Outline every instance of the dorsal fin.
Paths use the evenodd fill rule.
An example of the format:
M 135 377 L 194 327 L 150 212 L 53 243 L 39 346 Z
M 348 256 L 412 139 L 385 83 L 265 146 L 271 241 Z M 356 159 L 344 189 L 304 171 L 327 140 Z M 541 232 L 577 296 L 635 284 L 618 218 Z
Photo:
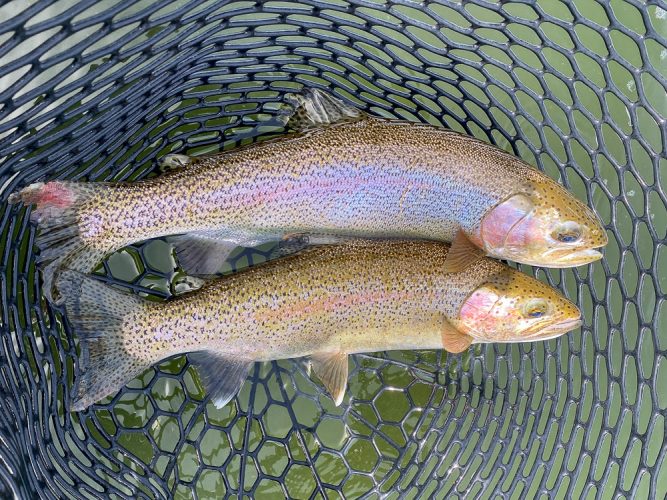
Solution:
M 299 131 L 304 131 L 316 127 L 329 125 L 345 121 L 356 121 L 366 117 L 366 113 L 319 89 L 303 89 L 300 93 L 287 95 L 285 99 L 289 104 L 281 118 L 287 128 Z
M 167 237 L 167 241 L 173 245 L 176 252 L 179 264 L 187 274 L 209 279 L 220 272 L 222 265 L 226 262 L 233 251 L 239 246 L 248 247 L 254 247 L 266 242 L 274 241 L 274 237 L 250 237 L 231 234 L 226 231 L 196 231 Z

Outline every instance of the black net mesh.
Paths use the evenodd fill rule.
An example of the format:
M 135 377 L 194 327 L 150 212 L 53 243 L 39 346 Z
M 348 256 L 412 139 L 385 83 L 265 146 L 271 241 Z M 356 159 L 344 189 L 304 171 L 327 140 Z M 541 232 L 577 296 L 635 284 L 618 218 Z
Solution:
M 222 494 L 258 497 L 447 497 L 664 498 L 667 493 L 666 411 L 667 407 L 667 165 L 665 158 L 667 103 L 667 5 L 636 0 L 508 2 L 472 1 L 303 0 L 299 1 L 15 0 L 0 5 L 0 294 L 0 496 L 60 498 L 65 497 L 219 498 Z M 372 113 L 444 125 L 483 138 L 517 154 L 559 180 L 602 215 L 611 238 L 603 262 L 566 271 L 532 271 L 578 301 L 586 318 L 582 330 L 545 343 L 480 346 L 460 357 L 438 352 L 398 352 L 354 356 L 347 402 L 338 409 L 291 361 L 257 364 L 238 398 L 220 411 L 209 403 L 186 357 L 174 358 L 150 370 L 114 396 L 81 413 L 65 412 L 75 371 L 76 343 L 62 312 L 43 301 L 33 255 L 34 228 L 28 223 L 28 210 L 5 203 L 9 192 L 43 178 L 130 180 L 157 174 L 156 159 L 169 152 L 210 153 L 280 132 L 273 119 L 285 94 L 306 86 L 325 88 Z M 159 240 L 120 251 L 105 261 L 100 279 L 122 283 L 142 295 L 161 298 L 189 286 L 165 242 Z M 236 254 L 229 270 L 262 261 L 267 254 L 257 249 Z

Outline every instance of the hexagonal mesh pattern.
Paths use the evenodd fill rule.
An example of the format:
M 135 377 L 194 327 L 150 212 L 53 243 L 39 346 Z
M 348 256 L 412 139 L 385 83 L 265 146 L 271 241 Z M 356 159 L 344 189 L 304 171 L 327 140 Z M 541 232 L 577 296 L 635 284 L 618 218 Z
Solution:
M 242 1 L 16 0 L 0 5 L 0 173 L 1 199 L 0 493 L 23 497 L 218 498 L 222 495 L 301 498 L 346 497 L 447 497 L 664 498 L 667 493 L 667 382 L 667 270 L 666 54 L 667 14 L 664 4 L 617 0 L 609 2 L 544 0 L 536 3 L 360 0 Z M 168 152 L 209 153 L 279 131 L 272 120 L 284 95 L 305 85 L 325 88 L 372 113 L 448 126 L 507 148 L 558 179 L 598 211 L 611 238 L 604 261 L 575 270 L 534 272 L 578 300 L 586 319 L 582 330 L 546 343 L 480 346 L 459 357 L 440 352 L 403 352 L 354 356 L 347 400 L 338 409 L 294 362 L 258 363 L 238 398 L 220 411 L 210 405 L 186 357 L 175 358 L 151 369 L 114 396 L 79 414 L 66 412 L 76 361 L 76 342 L 63 314 L 43 300 L 33 254 L 34 233 L 24 208 L 9 207 L 5 199 L 14 189 L 43 178 L 131 180 L 156 173 L 155 160 Z M 157 241 L 119 251 L 105 262 L 99 277 L 158 300 L 187 286 L 167 244 Z M 236 254 L 231 269 L 262 261 L 267 254 L 257 250 Z

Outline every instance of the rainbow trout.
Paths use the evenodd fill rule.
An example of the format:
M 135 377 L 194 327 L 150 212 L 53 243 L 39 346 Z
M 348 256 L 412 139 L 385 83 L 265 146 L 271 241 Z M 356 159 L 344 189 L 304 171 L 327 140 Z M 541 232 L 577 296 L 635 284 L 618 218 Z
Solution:
M 556 182 L 519 159 L 488 143 L 443 128 L 370 116 L 322 92 L 315 89 L 293 97 L 294 105 L 288 126 L 300 132 L 214 156 L 196 157 L 170 154 L 165 162 L 182 164 L 181 168 L 156 178 L 132 183 L 82 183 L 59 181 L 33 184 L 12 195 L 9 201 L 36 205 L 32 215 L 40 230 L 37 238 L 47 298 L 51 296 L 54 273 L 62 267 L 89 273 L 105 255 L 134 242 L 171 235 L 180 264 L 186 272 L 195 275 L 211 275 L 218 271 L 230 252 L 237 246 L 252 246 L 296 235 L 310 237 L 313 243 L 337 242 L 343 237 L 425 239 L 454 242 L 445 271 L 458 272 L 484 255 L 549 267 L 565 267 L 588 263 L 602 257 L 596 249 L 606 244 L 607 234 L 595 214 Z
M 71 408 L 78 411 L 115 392 L 154 363 L 174 355 L 189 353 L 213 402 L 221 408 L 238 392 L 253 362 L 309 356 L 313 370 L 338 405 L 342 402 L 348 378 L 348 354 L 399 349 L 444 349 L 457 354 L 474 343 L 539 341 L 554 338 L 580 326 L 580 310 L 553 288 L 498 261 L 483 257 L 460 273 L 443 273 L 450 248 L 445 244 L 427 241 L 363 241 L 313 247 L 296 254 L 208 282 L 203 288 L 159 304 L 117 290 L 94 279 L 72 271 L 61 272 L 58 285 L 64 294 L 67 317 L 81 343 L 78 384 Z

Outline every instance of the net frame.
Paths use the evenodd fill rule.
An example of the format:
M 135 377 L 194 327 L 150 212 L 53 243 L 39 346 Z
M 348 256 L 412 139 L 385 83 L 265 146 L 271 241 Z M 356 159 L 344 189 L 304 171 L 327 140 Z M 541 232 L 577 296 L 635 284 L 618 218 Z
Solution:
M 230 495 L 262 496 L 277 492 L 294 497 L 353 496 L 427 496 L 660 497 L 667 482 L 666 423 L 667 396 L 659 381 L 667 379 L 666 224 L 665 104 L 666 72 L 660 58 L 665 46 L 664 2 L 514 2 L 306 1 L 294 2 L 96 1 L 38 2 L 13 1 L 0 5 L 0 181 L 2 199 L 0 285 L 2 300 L 0 364 L 0 492 L 24 498 L 205 496 L 209 484 Z M 569 271 L 534 271 L 581 303 L 586 319 L 580 334 L 536 345 L 485 346 L 460 357 L 426 352 L 354 356 L 349 391 L 353 401 L 335 410 L 317 386 L 286 362 L 257 365 L 238 399 L 222 413 L 212 410 L 184 357 L 164 364 L 104 403 L 80 414 L 66 413 L 77 345 L 61 311 L 43 302 L 32 249 L 35 235 L 24 208 L 7 206 L 6 197 L 17 188 L 44 178 L 132 180 L 156 174 L 155 160 L 168 152 L 208 153 L 280 132 L 273 122 L 283 95 L 304 85 L 322 87 L 372 113 L 449 126 L 509 149 L 559 180 L 600 212 L 611 239 L 604 262 Z M 175 265 L 151 263 L 152 244 L 133 246 L 123 254 L 141 263 L 132 275 L 114 274 L 113 258 L 104 263 L 103 279 L 155 297 L 178 291 L 184 279 Z M 211 430 L 230 445 L 228 456 L 211 459 L 201 450 Z M 237 254 L 231 269 L 265 259 L 268 249 Z M 182 394 L 176 408 L 155 396 L 179 386 Z M 179 436 L 173 447 L 154 431 L 155 422 Z M 147 412 L 137 428 L 121 411 L 129 408 Z M 267 449 L 287 459 L 283 468 L 267 466 Z M 150 457 L 124 438 L 146 439 Z M 194 475 L 182 463 L 198 462 Z M 343 474 L 322 473 L 334 467 Z

